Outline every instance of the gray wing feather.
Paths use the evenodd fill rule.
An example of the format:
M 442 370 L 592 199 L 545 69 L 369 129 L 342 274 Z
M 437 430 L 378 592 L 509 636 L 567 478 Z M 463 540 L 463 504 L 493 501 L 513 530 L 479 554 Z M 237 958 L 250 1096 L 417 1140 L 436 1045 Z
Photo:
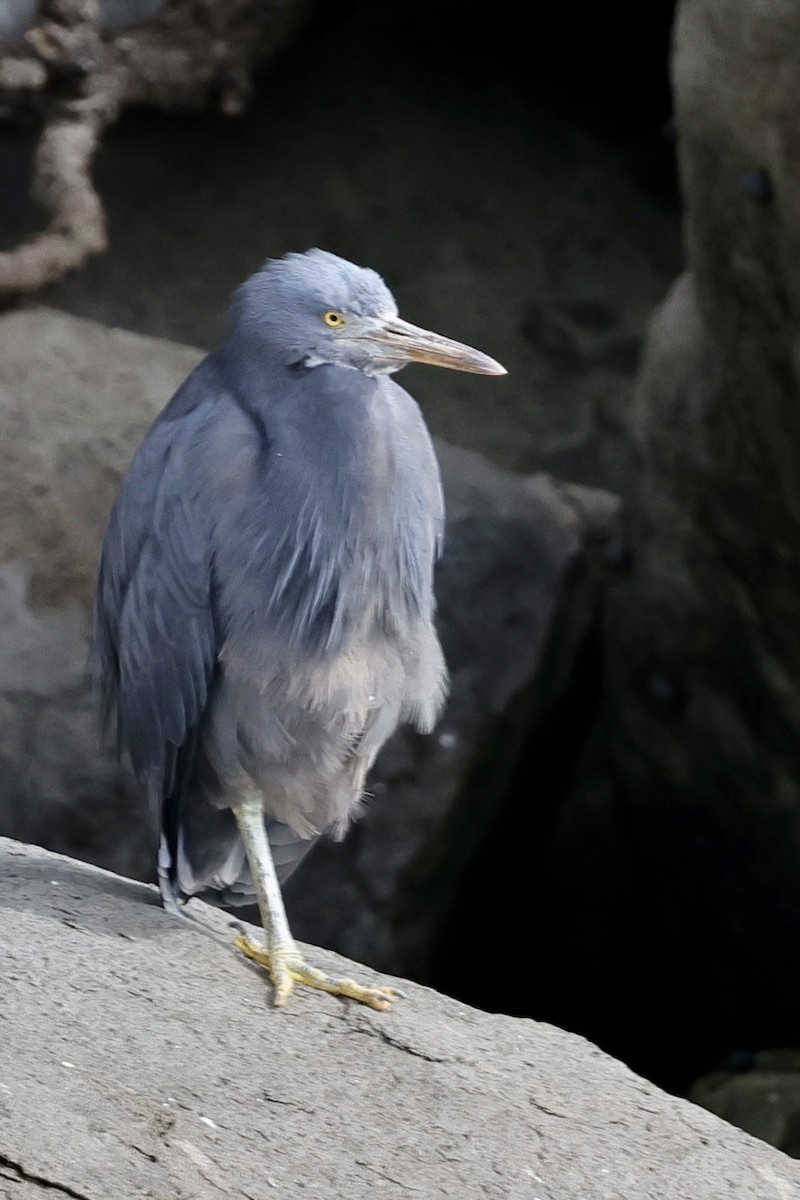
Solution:
M 203 712 L 218 650 L 212 592 L 212 536 L 209 507 L 195 492 L 186 459 L 186 448 L 198 419 L 196 410 L 178 420 L 160 422 L 149 432 L 132 465 L 110 517 L 99 568 L 92 653 L 93 672 L 106 722 L 116 714 L 118 743 L 129 754 L 134 770 L 152 793 L 161 793 L 172 747 L 181 746 Z

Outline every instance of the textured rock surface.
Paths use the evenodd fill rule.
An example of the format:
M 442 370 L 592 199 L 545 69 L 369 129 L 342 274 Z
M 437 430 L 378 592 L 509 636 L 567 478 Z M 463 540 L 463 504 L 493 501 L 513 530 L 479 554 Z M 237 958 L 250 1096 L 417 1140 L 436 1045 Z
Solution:
M 391 1013 L 376 1014 L 315 993 L 298 994 L 284 1013 L 268 1007 L 264 978 L 233 954 L 225 918 L 194 901 L 191 921 L 177 922 L 155 906 L 153 889 L 3 839 L 0 843 L 0 996 L 0 1197 L 65 1196 L 87 1200 L 157 1196 L 205 1200 L 221 1195 L 254 1199 L 268 1194 L 324 1196 L 451 1196 L 463 1200 L 672 1200 L 724 1196 L 728 1200 L 790 1200 L 800 1192 L 800 1165 L 691 1104 L 666 1095 L 581 1039 L 535 1022 L 485 1015 L 412 984 Z M 335 967 L 335 956 L 320 952 L 321 962 Z
M 105 328 L 43 309 L 10 313 L 0 323 L 0 433 L 7 451 L 0 486 L 0 826 L 6 834 L 64 851 L 139 878 L 152 878 L 153 835 L 144 824 L 140 798 L 130 779 L 98 748 L 93 709 L 84 676 L 90 600 L 97 552 L 117 483 L 144 428 L 198 358 L 198 351 Z M 440 727 L 430 739 L 402 732 L 385 751 L 370 783 L 376 801 L 343 846 L 319 846 L 286 893 L 297 934 L 394 971 L 400 969 L 398 942 L 423 944 L 446 904 L 452 880 L 472 852 L 512 766 L 528 710 L 512 711 L 512 700 L 531 683 L 553 624 L 569 609 L 560 663 L 565 674 L 593 615 L 595 584 L 572 572 L 588 538 L 601 538 L 613 521 L 615 502 L 604 492 L 557 486 L 545 476 L 521 477 L 495 470 L 473 453 L 440 445 L 449 514 L 447 549 L 438 578 L 442 633 L 453 679 L 452 697 Z M 484 813 L 463 795 L 469 776 L 483 763 Z M 411 887 L 424 889 L 429 903 L 396 909 L 398 894 Z

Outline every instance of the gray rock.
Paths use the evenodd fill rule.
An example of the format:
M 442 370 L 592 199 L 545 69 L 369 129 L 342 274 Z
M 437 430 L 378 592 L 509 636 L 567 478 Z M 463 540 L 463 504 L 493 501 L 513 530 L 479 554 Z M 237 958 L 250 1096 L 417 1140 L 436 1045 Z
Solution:
M 720 1069 L 697 1079 L 686 1095 L 689 1099 L 756 1137 L 778 1148 L 794 1158 L 800 1158 L 800 1050 L 773 1050 L 742 1057 L 743 1061 L 730 1069 Z
M 413 984 L 402 984 L 408 996 L 387 1013 L 370 1012 L 319 993 L 299 992 L 284 1013 L 270 1008 L 264 978 L 235 955 L 224 915 L 192 901 L 191 920 L 175 921 L 156 906 L 153 889 L 32 848 L 0 840 L 2 1031 L 0 1042 L 0 1194 L 27 1200 L 47 1193 L 100 1200 L 157 1196 L 253 1200 L 270 1195 L 421 1197 L 448 1196 L 465 1200 L 671 1200 L 725 1196 L 725 1200 L 790 1200 L 800 1193 L 800 1165 L 692 1104 L 663 1093 L 582 1039 L 548 1025 L 481 1013 Z M 371 971 L 318 951 L 321 966 L 371 976 Z
M 100 0 L 99 7 L 100 23 L 103 28 L 114 30 L 136 25 L 152 19 L 158 15 L 164 7 L 166 0 Z M 34 25 L 39 9 L 38 0 L 4 0 L 0 7 L 0 46 L 11 45 L 20 39 Z
M 101 0 L 100 5 L 101 24 L 104 28 L 113 29 L 124 28 L 151 20 L 157 16 L 165 6 L 166 0 Z
M 4 4 L 0 5 L 0 47 L 12 44 L 20 39 L 33 23 L 38 10 L 38 0 L 5 0 Z

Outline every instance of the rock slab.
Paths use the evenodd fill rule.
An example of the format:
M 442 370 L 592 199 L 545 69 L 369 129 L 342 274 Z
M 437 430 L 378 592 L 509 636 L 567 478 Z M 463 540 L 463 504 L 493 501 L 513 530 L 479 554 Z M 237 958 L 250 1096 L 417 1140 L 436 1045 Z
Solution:
M 420 1197 L 514 1200 L 790 1200 L 800 1194 L 800 1165 L 687 1102 L 664 1094 L 584 1040 L 534 1021 L 486 1015 L 411 983 L 393 1010 L 380 1015 L 318 993 L 299 993 L 284 1012 L 270 1008 L 265 979 L 232 951 L 227 918 L 195 901 L 187 920 L 170 919 L 158 906 L 153 888 L 47 852 L 0 838 L 0 1196 L 7 1200 L 47 1195 L 91 1200 L 157 1198 L 211 1200 L 221 1195 L 252 1200 L 271 1195 Z M 313 952 L 324 967 L 372 975 L 328 952 Z

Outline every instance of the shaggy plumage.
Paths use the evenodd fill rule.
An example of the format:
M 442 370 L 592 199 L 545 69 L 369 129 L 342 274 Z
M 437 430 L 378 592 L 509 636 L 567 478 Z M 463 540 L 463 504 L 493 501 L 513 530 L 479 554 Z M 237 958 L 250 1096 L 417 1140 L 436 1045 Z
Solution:
M 389 375 L 412 359 L 487 373 L 503 372 L 490 358 L 400 321 L 390 292 L 377 274 L 317 250 L 271 262 L 238 290 L 227 340 L 195 369 L 150 429 L 132 462 L 109 520 L 99 569 L 93 651 L 100 701 L 147 792 L 162 831 L 158 878 L 168 907 L 195 894 L 227 904 L 265 899 L 252 858 L 264 854 L 248 845 L 255 811 L 265 827 L 279 880 L 287 876 L 320 832 L 341 836 L 358 808 L 366 776 L 379 749 L 401 721 L 430 730 L 445 698 L 446 672 L 434 625 L 433 569 L 443 530 L 442 494 L 434 451 L 418 405 Z M 278 948 L 268 945 L 271 969 Z

